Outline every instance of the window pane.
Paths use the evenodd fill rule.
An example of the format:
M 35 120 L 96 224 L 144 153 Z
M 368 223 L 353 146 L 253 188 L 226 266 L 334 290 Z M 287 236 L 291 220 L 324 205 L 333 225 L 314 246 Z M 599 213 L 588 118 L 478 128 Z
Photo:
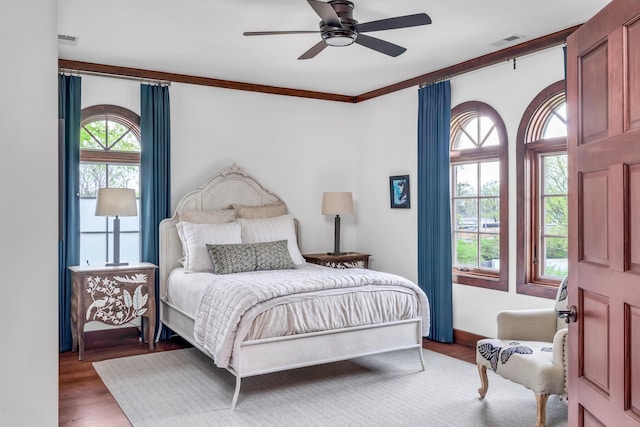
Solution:
M 104 164 L 88 164 L 82 163 L 80 166 L 80 181 L 79 185 L 80 189 L 80 198 L 93 198 L 97 197 L 97 190 L 106 186 L 106 174 L 107 166 Z
M 455 144 L 454 145 L 454 149 L 455 149 L 459 150 L 477 148 L 476 147 L 473 141 L 469 138 L 467 134 L 460 132 L 457 139 Z
M 457 165 L 454 167 L 455 179 L 455 192 L 456 196 L 477 196 L 478 178 L 478 164 L 476 163 L 467 164 Z
M 566 103 L 563 103 L 550 115 L 543 132 L 543 139 L 559 137 L 567 137 L 567 128 Z
M 86 265 L 88 263 L 92 265 L 98 265 L 106 263 L 106 236 L 104 233 L 92 234 L 80 233 L 80 265 Z
M 544 231 L 544 235 L 567 236 L 568 234 L 568 215 L 567 198 L 564 196 L 555 196 L 551 197 L 545 197 L 544 202 L 543 210 L 544 214 L 543 217 L 545 218 Z
M 105 232 L 107 229 L 107 217 L 95 216 L 96 199 L 92 198 L 84 198 L 80 200 L 80 232 Z
M 544 192 L 546 194 L 567 194 L 568 190 L 568 161 L 566 153 L 561 155 L 549 155 L 542 157 L 543 161 L 543 166 Z
M 112 150 L 118 151 L 135 152 L 140 152 L 141 150 L 140 146 L 140 142 L 136 135 L 129 131 L 113 146 Z
M 139 193 L 139 165 L 109 165 L 108 168 L 109 182 L 108 186 L 112 188 L 130 188 L 135 190 L 137 196 Z
M 89 148 L 94 149 L 104 149 L 106 148 L 105 144 L 104 146 L 106 134 L 106 120 L 99 120 L 88 123 L 84 125 L 81 131 L 81 149 Z
M 478 256 L 477 235 L 470 233 L 455 233 L 455 254 L 454 265 L 461 266 L 476 267 L 478 264 Z
M 484 147 L 491 146 L 495 146 L 499 145 L 499 138 L 494 124 L 492 120 L 487 117 L 480 117 L 480 130 L 479 139 L 482 143 L 481 146 Z
M 120 261 L 132 263 L 133 262 L 139 262 L 140 254 L 140 235 L 138 231 L 134 233 L 120 233 Z
M 455 199 L 455 213 L 456 223 L 455 230 L 478 231 L 478 199 L 472 198 L 474 199 Z
M 465 132 L 469 135 L 475 147 L 479 146 L 479 140 L 478 119 L 476 115 L 475 117 L 471 118 L 468 122 L 464 124 L 463 128 Z
M 480 248 L 481 256 L 480 267 L 495 270 L 499 270 L 500 266 L 500 244 L 498 235 L 480 235 Z
M 500 233 L 500 198 L 487 198 L 480 200 L 481 216 L 480 214 L 481 227 L 481 231 L 485 233 Z
M 497 162 L 486 162 L 480 163 L 480 181 L 481 185 L 480 194 L 482 196 L 499 196 L 500 184 L 500 162 L 496 161 Z
M 540 273 L 546 276 L 565 277 L 568 273 L 568 239 L 564 238 L 546 238 L 544 241 L 544 256 L 542 268 L 545 270 Z

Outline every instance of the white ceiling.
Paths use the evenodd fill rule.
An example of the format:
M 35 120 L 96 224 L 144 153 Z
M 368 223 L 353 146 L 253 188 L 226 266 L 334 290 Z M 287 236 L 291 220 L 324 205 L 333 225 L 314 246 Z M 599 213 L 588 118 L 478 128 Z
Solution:
M 251 83 L 348 95 L 357 95 L 499 50 L 490 44 L 513 35 L 525 36 L 519 43 L 583 23 L 607 4 L 608 0 L 435 0 L 430 2 L 417 0 L 352 0 L 355 5 L 353 16 L 360 23 L 381 19 L 424 12 L 433 19 L 431 25 L 377 32 L 368 34 L 405 47 L 406 53 L 393 58 L 356 44 L 346 47 L 328 47 L 312 60 L 297 60 L 299 56 L 320 40 L 320 34 L 308 34 L 244 37 L 243 31 L 317 30 L 320 19 L 305 0 L 112 0 L 106 1 L 58 0 L 58 33 L 79 37 L 76 47 L 59 43 L 59 58 Z

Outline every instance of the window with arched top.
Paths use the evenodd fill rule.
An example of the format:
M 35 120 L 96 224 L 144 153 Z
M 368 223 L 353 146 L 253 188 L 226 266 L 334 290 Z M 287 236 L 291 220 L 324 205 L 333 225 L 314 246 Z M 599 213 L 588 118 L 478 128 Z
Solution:
M 503 121 L 497 112 L 490 106 L 481 102 L 471 101 L 453 107 L 451 115 L 451 149 L 450 153 L 451 171 L 452 248 L 453 280 L 457 283 L 503 290 L 508 290 L 508 243 L 507 210 L 508 178 L 507 180 L 508 148 L 506 129 Z
M 533 99 L 522 118 L 519 129 L 516 155 L 518 168 L 518 193 L 526 196 L 518 199 L 517 211 L 518 241 L 525 243 L 518 246 L 517 271 L 517 292 L 527 294 L 553 298 L 563 277 L 568 274 L 568 195 L 567 120 L 565 86 L 564 81 L 559 81 L 544 89 Z
M 140 164 L 141 152 L 141 136 L 139 116 L 127 109 L 112 105 L 98 105 L 83 109 L 81 113 L 79 194 L 80 198 L 80 263 L 101 264 L 113 260 L 113 218 L 95 216 L 95 208 L 98 189 L 106 187 L 115 188 L 133 188 L 136 192 L 139 213 Z M 140 226 L 139 217 L 120 217 L 120 257 L 130 262 L 137 262 L 140 258 Z

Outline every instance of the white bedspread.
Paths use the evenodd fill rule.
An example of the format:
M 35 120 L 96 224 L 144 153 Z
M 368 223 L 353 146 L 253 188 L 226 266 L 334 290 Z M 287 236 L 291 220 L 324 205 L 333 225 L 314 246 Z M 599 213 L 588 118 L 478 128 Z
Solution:
M 422 317 L 423 335 L 427 336 L 429 328 L 429 311 L 426 296 L 413 282 L 396 275 L 363 269 L 333 269 L 306 265 L 294 270 L 266 271 L 214 276 L 207 288 L 201 296 L 195 318 L 194 336 L 197 342 L 211 353 L 217 366 L 226 368 L 229 364 L 235 340 L 244 340 L 252 321 L 263 312 L 292 300 L 310 299 L 319 296 L 333 295 L 375 290 L 388 290 L 395 286 L 403 293 L 412 292 L 417 302 L 417 315 Z M 344 310 L 358 310 L 358 307 L 348 306 Z M 379 317 L 373 316 L 374 321 L 380 321 Z M 318 314 L 331 316 L 331 313 Z

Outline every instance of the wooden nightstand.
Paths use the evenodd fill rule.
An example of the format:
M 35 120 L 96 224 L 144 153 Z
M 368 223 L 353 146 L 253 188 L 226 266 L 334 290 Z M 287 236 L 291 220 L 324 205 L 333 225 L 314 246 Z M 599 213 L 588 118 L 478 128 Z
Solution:
M 356 252 L 349 252 L 342 255 L 318 254 L 303 254 L 303 256 L 307 262 L 334 268 L 368 268 L 368 263 L 370 255 Z
M 71 321 L 73 345 L 72 351 L 78 350 L 79 355 L 78 359 L 82 361 L 84 352 L 84 324 L 90 321 L 99 321 L 105 324 L 119 326 L 125 324 L 138 317 L 144 317 L 148 318 L 147 337 L 150 352 L 154 350 L 154 332 L 156 319 L 155 306 L 155 275 L 156 265 L 149 263 L 136 263 L 123 266 L 74 266 L 70 267 L 72 282 L 71 313 Z

